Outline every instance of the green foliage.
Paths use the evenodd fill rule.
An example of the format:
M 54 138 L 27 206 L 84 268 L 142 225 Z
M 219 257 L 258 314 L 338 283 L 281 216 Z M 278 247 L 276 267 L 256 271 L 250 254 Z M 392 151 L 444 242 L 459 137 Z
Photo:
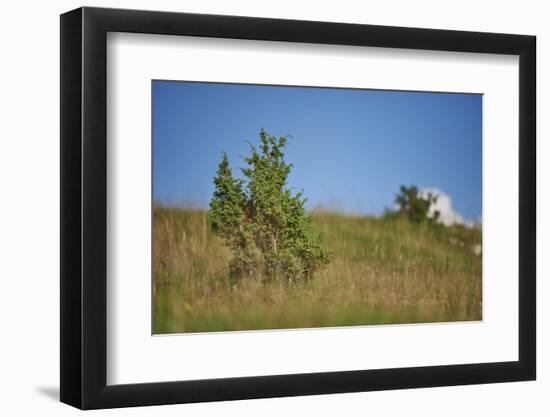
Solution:
M 322 245 L 322 236 L 313 230 L 311 217 L 306 213 L 304 206 L 306 199 L 302 197 L 302 193 L 293 194 L 287 186 L 288 176 L 293 166 L 284 161 L 284 149 L 287 144 L 287 137 L 277 138 L 267 133 L 262 129 L 260 133 L 260 143 L 258 147 L 250 143 L 250 156 L 244 158 L 246 165 L 242 172 L 246 180 L 234 179 L 227 156 L 224 154 L 214 181 L 215 189 L 210 205 L 210 214 L 213 231 L 224 239 L 233 251 L 233 257 L 230 267 L 233 276 L 256 275 L 277 279 L 284 278 L 293 281 L 312 278 L 315 270 L 329 261 L 329 255 Z
M 402 185 L 400 188 L 400 192 L 396 197 L 395 201 L 399 208 L 397 214 L 407 218 L 411 221 L 417 223 L 426 222 L 431 222 L 436 223 L 440 215 L 439 211 L 434 211 L 432 216 L 429 215 L 431 206 L 437 202 L 438 196 L 428 193 L 426 195 L 422 195 L 416 186 L 407 187 Z

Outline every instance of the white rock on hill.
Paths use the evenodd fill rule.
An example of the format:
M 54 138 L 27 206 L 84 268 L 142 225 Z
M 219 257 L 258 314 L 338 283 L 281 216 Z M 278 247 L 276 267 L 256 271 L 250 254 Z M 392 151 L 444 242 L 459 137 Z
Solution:
M 470 228 L 475 226 L 474 222 L 466 219 L 454 210 L 451 197 L 444 192 L 436 188 L 425 188 L 420 190 L 420 195 L 424 198 L 430 193 L 433 195 L 438 197 L 436 203 L 430 207 L 429 215 L 433 216 L 435 211 L 439 211 L 440 215 L 438 221 L 447 226 L 455 224 L 460 224 Z

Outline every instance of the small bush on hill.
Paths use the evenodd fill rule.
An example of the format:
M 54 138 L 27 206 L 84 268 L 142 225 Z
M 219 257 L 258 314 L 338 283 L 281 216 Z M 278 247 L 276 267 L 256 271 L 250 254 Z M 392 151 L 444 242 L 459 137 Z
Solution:
M 431 194 L 433 193 L 422 194 L 416 186 L 407 187 L 402 185 L 400 188 L 400 192 L 396 197 L 395 202 L 399 207 L 396 213 L 398 215 L 406 218 L 415 223 L 428 222 L 437 223 L 440 215 L 439 211 L 434 211 L 430 216 L 430 208 L 437 202 L 438 196 Z
M 321 266 L 329 262 L 329 253 L 322 245 L 322 236 L 313 230 L 311 217 L 304 208 L 306 200 L 300 192 L 293 195 L 287 184 L 288 176 L 293 166 L 284 161 L 284 149 L 287 144 L 287 137 L 276 137 L 267 133 L 262 129 L 260 133 L 260 142 L 258 148 L 250 143 L 250 156 L 243 158 L 247 166 L 241 170 L 245 179 L 238 179 L 233 176 L 227 155 L 223 154 L 214 182 L 215 190 L 210 203 L 210 215 L 213 231 L 224 239 L 232 250 L 233 256 L 230 266 L 231 276 L 238 277 L 256 275 L 274 279 L 285 278 L 290 281 L 311 279 L 315 271 Z

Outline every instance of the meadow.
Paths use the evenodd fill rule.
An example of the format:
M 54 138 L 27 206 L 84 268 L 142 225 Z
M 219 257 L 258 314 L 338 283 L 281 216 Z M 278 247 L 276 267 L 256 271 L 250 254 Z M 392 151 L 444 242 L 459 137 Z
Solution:
M 482 243 L 481 229 L 458 226 L 448 227 L 426 223 L 414 223 L 401 218 L 371 217 L 325 212 L 312 213 L 314 228 L 323 233 L 323 244 L 331 251 L 330 262 L 316 273 L 312 281 L 296 283 L 265 281 L 260 277 L 231 279 L 228 268 L 231 252 L 220 238 L 211 232 L 208 210 L 164 207 L 158 204 L 154 206 L 153 225 L 153 334 L 194 332 L 325 327 L 386 324 L 482 320 L 482 257 L 472 249 Z

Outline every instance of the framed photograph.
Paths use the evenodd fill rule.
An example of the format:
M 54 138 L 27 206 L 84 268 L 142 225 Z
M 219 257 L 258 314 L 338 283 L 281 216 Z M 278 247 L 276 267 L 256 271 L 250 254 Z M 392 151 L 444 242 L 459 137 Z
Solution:
M 535 37 L 531 36 L 227 16 L 93 8 L 82 8 L 61 15 L 61 402 L 88 409 L 534 380 L 536 375 L 536 254 Z

